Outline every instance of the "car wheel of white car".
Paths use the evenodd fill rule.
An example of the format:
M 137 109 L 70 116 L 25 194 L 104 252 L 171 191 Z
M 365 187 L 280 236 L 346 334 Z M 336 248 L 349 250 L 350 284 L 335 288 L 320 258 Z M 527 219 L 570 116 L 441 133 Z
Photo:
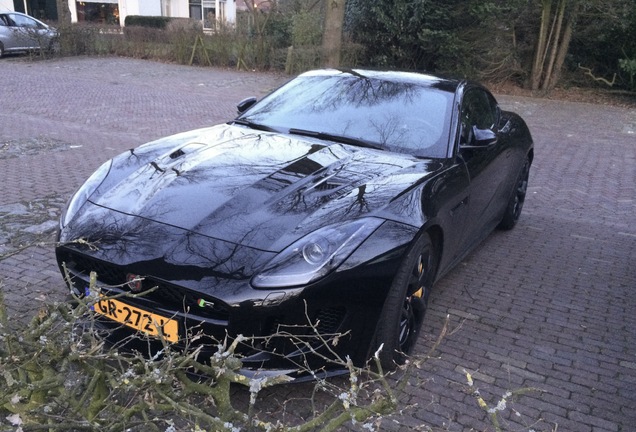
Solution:
M 53 54 L 57 54 L 59 53 L 61 48 L 59 40 L 55 39 L 53 41 L 52 39 L 49 45 L 49 52 Z

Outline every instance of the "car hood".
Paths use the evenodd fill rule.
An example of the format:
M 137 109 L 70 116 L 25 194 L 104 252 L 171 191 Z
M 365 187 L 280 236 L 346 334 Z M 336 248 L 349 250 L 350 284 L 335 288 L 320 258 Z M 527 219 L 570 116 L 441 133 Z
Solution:
M 377 150 L 366 149 L 308 138 L 257 131 L 238 126 L 223 125 L 189 134 L 184 142 L 167 139 L 142 148 L 144 152 L 134 153 L 114 160 L 108 179 L 89 200 L 101 208 L 172 226 L 225 241 L 270 251 L 279 251 L 300 237 L 322 226 L 365 216 L 401 219 L 404 206 L 396 203 L 400 197 L 420 183 L 439 166 L 438 162 Z M 153 148 L 161 149 L 161 153 L 153 152 Z

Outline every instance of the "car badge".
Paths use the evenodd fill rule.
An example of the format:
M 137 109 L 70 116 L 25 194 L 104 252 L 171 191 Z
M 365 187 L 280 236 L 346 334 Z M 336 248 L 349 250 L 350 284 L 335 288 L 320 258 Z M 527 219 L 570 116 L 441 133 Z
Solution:
M 131 292 L 136 293 L 137 293 L 141 292 L 142 288 L 142 281 L 143 279 L 138 275 L 133 274 L 129 273 L 126 277 L 127 280 L 126 285 L 130 288 Z
M 203 300 L 205 299 L 198 299 L 197 301 L 197 305 L 202 308 L 204 307 L 208 307 L 212 308 L 215 306 L 214 302 Z

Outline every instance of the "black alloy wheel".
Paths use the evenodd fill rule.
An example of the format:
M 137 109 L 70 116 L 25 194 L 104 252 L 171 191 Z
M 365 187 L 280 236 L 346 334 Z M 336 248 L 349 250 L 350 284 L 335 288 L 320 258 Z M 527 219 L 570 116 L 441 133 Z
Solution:
M 498 226 L 499 229 L 508 230 L 512 229 L 518 221 L 525 201 L 527 190 L 530 166 L 530 161 L 528 157 L 526 157 L 516 183 L 515 188 L 506 208 L 504 215 Z
M 398 365 L 403 364 L 415 346 L 423 320 L 431 288 L 434 280 L 437 263 L 437 257 L 429 235 L 423 232 L 417 239 L 402 262 L 394 279 L 388 294 L 377 326 L 374 347 L 374 353 L 382 344 L 382 349 L 379 353 L 381 365 L 386 370 L 393 370 Z

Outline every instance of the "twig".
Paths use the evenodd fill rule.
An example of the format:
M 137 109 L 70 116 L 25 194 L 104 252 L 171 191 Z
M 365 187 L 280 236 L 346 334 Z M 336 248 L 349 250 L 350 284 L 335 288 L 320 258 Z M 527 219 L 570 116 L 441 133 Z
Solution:
M 592 72 L 591 68 L 583 67 L 579 62 L 578 67 L 584 71 L 585 71 L 585 75 L 586 75 L 590 76 L 593 80 L 598 81 L 604 83 L 610 87 L 614 85 L 617 74 L 615 72 L 614 74 L 611 82 L 608 80 L 602 77 L 596 77 Z

